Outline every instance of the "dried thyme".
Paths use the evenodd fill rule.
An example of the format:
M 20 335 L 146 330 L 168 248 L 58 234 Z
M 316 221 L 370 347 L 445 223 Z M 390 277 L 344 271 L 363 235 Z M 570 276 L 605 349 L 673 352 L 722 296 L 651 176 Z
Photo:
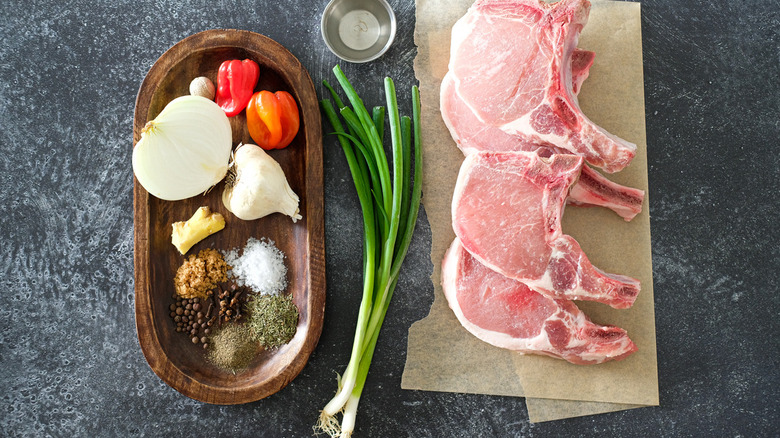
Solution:
M 247 304 L 247 309 L 250 314 L 248 324 L 252 337 L 267 349 L 276 348 L 290 341 L 295 336 L 299 316 L 299 312 L 292 300 L 291 295 L 255 295 Z

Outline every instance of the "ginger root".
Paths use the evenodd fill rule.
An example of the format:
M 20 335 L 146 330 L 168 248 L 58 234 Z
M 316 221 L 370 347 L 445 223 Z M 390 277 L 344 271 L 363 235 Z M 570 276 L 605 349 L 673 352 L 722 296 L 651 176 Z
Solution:
M 212 212 L 209 207 L 205 206 L 199 208 L 191 218 L 185 222 L 175 222 L 172 226 L 172 243 L 179 251 L 183 256 L 194 245 L 210 235 L 224 229 L 225 225 L 224 217 L 220 213 Z

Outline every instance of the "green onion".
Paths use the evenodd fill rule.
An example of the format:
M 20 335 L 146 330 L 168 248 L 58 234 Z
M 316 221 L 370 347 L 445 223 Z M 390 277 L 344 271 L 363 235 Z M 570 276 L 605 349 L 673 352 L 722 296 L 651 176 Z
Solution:
M 422 163 L 420 107 L 419 89 L 412 86 L 412 118 L 400 116 L 394 83 L 389 77 L 384 80 L 386 107 L 376 106 L 369 112 L 340 67 L 336 66 L 333 71 L 351 107 L 346 105 L 327 81 L 322 81 L 332 97 L 321 101 L 322 111 L 335 131 L 348 163 L 363 214 L 363 292 L 349 365 L 339 379 L 337 392 L 321 413 L 315 430 L 332 436 L 349 437 L 353 432 L 359 402 L 367 377 L 379 334 L 397 282 L 401 266 L 410 245 L 419 210 L 422 185 Z M 391 140 L 392 168 L 384 149 L 383 140 L 385 132 L 389 132 Z M 414 149 L 414 169 L 412 174 L 412 145 Z M 336 416 L 339 412 L 343 413 L 340 424 Z M 385 114 L 389 124 L 385 127 Z

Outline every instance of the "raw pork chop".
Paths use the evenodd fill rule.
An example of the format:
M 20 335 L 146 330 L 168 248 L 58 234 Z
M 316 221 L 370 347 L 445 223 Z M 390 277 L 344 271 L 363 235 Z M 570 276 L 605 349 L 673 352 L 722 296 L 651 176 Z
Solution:
M 592 265 L 573 237 L 561 233 L 561 221 L 565 200 L 583 165 L 583 157 L 557 154 L 548 159 L 530 152 L 481 152 L 468 155 L 461 167 L 453 195 L 452 208 L 453 229 L 465 248 L 481 262 L 490 268 L 506 276 L 525 283 L 533 289 L 552 298 L 578 299 L 602 302 L 616 308 L 626 308 L 632 305 L 640 289 L 639 281 L 629 277 L 605 273 Z
M 495 127 L 483 124 L 470 109 L 450 90 L 453 82 L 446 79 L 442 84 L 441 95 L 442 113 L 444 120 L 461 151 L 466 155 L 480 151 L 522 151 L 535 152 L 544 157 L 548 157 L 555 153 L 567 152 L 550 145 L 540 145 L 506 133 Z M 641 211 L 644 195 L 644 191 L 613 183 L 588 166 L 583 164 L 580 179 L 570 192 L 567 202 L 578 205 L 592 205 L 610 208 L 626 220 L 630 220 Z M 457 130 L 452 124 L 452 120 L 456 120 L 458 124 Z
M 522 283 L 508 278 L 482 265 L 465 250 L 456 237 L 444 258 L 442 269 L 442 287 L 449 304 L 461 324 L 476 337 L 495 346 L 525 353 L 542 354 L 564 359 L 575 364 L 595 364 L 624 358 L 638 349 L 622 328 L 596 325 L 571 301 L 546 297 L 532 290 Z
M 498 127 L 483 123 L 455 91 L 454 77 L 449 73 L 444 77 L 440 90 L 440 99 L 441 115 L 453 138 L 462 152 L 466 154 L 480 150 L 533 150 L 537 147 L 535 143 L 521 139 L 516 136 L 504 132 Z M 595 52 L 575 48 L 571 61 L 572 75 L 572 87 L 574 94 L 578 93 L 582 83 L 589 75 L 589 70 L 595 60 Z M 525 145 L 522 149 L 515 145 L 518 144 Z M 543 145 L 547 148 L 555 148 L 551 145 Z
M 637 150 L 635 145 L 610 134 L 587 118 L 580 109 L 574 91 L 572 71 L 572 55 L 575 50 L 579 35 L 587 20 L 590 4 L 587 0 L 564 0 L 549 4 L 539 0 L 477 0 L 463 17 L 453 26 L 448 77 L 452 82 L 452 88 L 483 124 L 495 127 L 508 134 L 533 143 L 550 144 L 585 158 L 588 163 L 610 172 L 619 171 L 628 165 Z M 456 115 L 449 114 L 450 125 L 460 126 Z M 490 62 L 475 62 L 475 60 L 490 60 Z

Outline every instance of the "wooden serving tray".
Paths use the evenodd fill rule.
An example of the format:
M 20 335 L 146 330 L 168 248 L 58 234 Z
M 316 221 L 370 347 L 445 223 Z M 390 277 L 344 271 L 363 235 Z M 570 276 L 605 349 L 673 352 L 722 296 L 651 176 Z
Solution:
M 299 374 L 317 343 L 322 329 L 325 299 L 324 219 L 321 121 L 316 93 L 309 75 L 297 59 L 281 45 L 262 35 L 242 30 L 209 30 L 184 39 L 165 52 L 150 69 L 137 95 L 134 118 L 133 145 L 140 140 L 142 127 L 176 97 L 187 94 L 190 81 L 197 76 L 206 76 L 216 84 L 218 66 L 227 59 L 252 59 L 260 65 L 260 78 L 255 90 L 288 91 L 295 97 L 300 109 L 300 130 L 290 147 L 268 152 L 282 167 L 293 190 L 299 196 L 302 219 L 294 224 L 289 216 L 275 214 L 253 221 L 241 221 L 225 209 L 221 200 L 224 183 L 220 183 L 207 194 L 176 202 L 163 201 L 152 196 L 134 178 L 134 248 L 136 329 L 142 350 L 152 370 L 166 383 L 188 397 L 213 404 L 234 404 L 250 402 L 269 396 L 285 386 Z M 175 325 L 169 314 L 174 289 L 173 278 L 184 258 L 171 243 L 172 223 L 188 219 L 200 206 L 207 206 L 225 216 L 226 228 L 192 247 L 186 256 L 210 247 L 222 250 L 244 247 L 249 237 L 271 239 L 286 256 L 288 271 L 288 290 L 300 312 L 296 335 L 289 343 L 275 350 L 261 352 L 246 371 L 235 374 L 218 369 L 209 363 L 201 346 L 192 343 L 189 336 L 175 331 Z M 234 147 L 240 143 L 253 143 L 246 127 L 245 111 L 231 119 Z

